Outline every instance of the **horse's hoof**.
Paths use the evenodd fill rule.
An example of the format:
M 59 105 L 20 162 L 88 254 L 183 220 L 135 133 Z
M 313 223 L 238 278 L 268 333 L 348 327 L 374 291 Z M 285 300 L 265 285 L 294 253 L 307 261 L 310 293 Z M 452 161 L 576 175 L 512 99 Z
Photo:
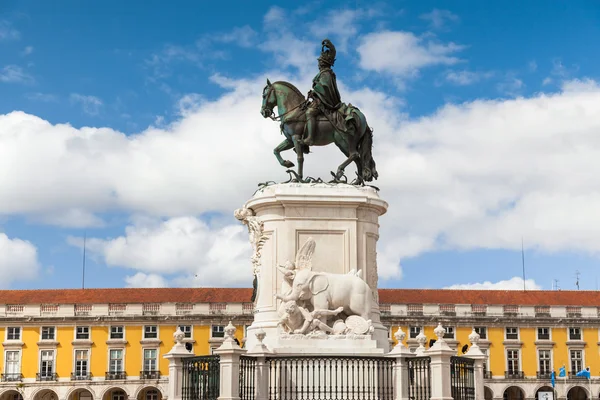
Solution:
M 292 162 L 288 160 L 285 160 L 283 164 L 282 165 L 287 168 L 291 168 L 295 166 L 296 165 Z

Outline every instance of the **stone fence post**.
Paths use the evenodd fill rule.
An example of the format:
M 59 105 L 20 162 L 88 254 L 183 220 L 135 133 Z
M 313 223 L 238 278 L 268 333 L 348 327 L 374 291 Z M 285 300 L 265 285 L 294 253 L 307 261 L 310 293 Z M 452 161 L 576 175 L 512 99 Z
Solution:
M 235 341 L 234 336 L 236 329 L 231 322 L 224 328 L 225 334 L 225 339 L 220 347 L 213 352 L 220 356 L 220 391 L 219 400 L 240 400 L 239 392 L 240 358 L 247 350 L 241 349 Z
M 434 345 L 424 352 L 426 356 L 429 356 L 431 360 L 431 400 L 453 400 L 451 386 L 451 357 L 455 355 L 456 351 L 450 348 L 443 338 L 445 330 L 440 323 L 434 330 L 437 340 Z
M 472 333 L 468 336 L 470 343 L 471 341 L 471 346 L 467 353 L 463 356 L 470 358 L 474 360 L 474 373 L 475 395 L 475 399 L 484 399 L 484 377 L 483 364 L 486 357 L 478 345 L 480 339 L 480 335 L 473 329 Z
M 394 400 L 409 400 L 409 374 L 407 358 L 411 358 L 415 356 L 403 343 L 403 342 L 406 337 L 406 333 L 399 327 L 394 335 L 398 343 L 385 357 L 395 358 L 395 363 L 393 373 Z
M 271 350 L 263 343 L 266 333 L 260 328 L 255 335 L 258 341 L 254 348 L 249 351 L 248 355 L 256 357 L 255 380 L 255 400 L 267 400 L 269 397 L 269 367 L 266 362 L 266 357 L 272 354 Z
M 163 356 L 164 358 L 169 360 L 169 368 L 168 391 L 167 389 L 168 396 L 168 400 L 182 400 L 183 372 L 183 359 L 185 358 L 195 356 L 185 348 L 185 343 L 183 342 L 185 335 L 178 327 L 176 332 L 173 335 L 176 343 L 170 351 Z

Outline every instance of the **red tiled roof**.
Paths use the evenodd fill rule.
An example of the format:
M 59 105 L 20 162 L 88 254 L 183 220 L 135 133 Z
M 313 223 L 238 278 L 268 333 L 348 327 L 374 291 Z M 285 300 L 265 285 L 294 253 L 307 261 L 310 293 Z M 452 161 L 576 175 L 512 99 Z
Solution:
M 477 304 L 500 305 L 524 305 L 531 306 L 535 305 L 588 306 L 600 306 L 600 291 L 548 291 L 536 290 L 528 291 L 506 290 L 476 290 L 412 289 L 379 289 L 380 303 L 414 304 Z
M 191 303 L 250 302 L 252 289 L 242 288 L 115 288 L 113 289 L 61 289 L 39 290 L 0 290 L 0 304 L 75 304 L 106 303 Z M 600 306 L 600 291 L 513 291 L 491 290 L 455 290 L 433 289 L 379 289 L 380 302 L 384 304 L 480 304 L 503 305 L 529 305 Z

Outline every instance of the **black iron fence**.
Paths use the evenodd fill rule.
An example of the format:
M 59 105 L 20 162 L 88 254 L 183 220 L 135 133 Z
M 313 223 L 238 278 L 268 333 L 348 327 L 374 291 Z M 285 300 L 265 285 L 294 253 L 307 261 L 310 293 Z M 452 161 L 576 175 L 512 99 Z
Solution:
M 256 357 L 245 356 L 240 356 L 239 393 L 241 400 L 255 400 L 255 383 L 256 361 Z
M 475 400 L 474 364 L 474 360 L 470 358 L 454 356 L 451 359 L 451 383 L 452 397 L 456 400 Z
M 219 397 L 220 387 L 220 357 L 217 355 L 204 356 L 185 358 L 183 360 L 182 400 L 215 400 Z
M 431 397 L 431 366 L 430 368 L 431 361 L 430 357 L 412 357 L 406 358 L 408 369 L 408 376 L 409 382 L 408 386 L 409 398 L 412 400 L 429 400 Z
M 366 400 L 370 399 L 393 400 L 393 373 L 394 359 L 379 357 L 333 356 L 296 356 L 294 357 L 271 357 L 266 359 L 269 370 L 269 399 L 276 400 L 291 400 L 295 399 L 328 400 L 344 399 L 351 400 Z

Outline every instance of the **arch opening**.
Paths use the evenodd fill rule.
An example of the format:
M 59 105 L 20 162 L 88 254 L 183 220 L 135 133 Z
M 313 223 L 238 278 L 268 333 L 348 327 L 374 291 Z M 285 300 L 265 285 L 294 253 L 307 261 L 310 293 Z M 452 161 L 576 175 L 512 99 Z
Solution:
M 523 390 L 520 387 L 516 386 L 509 386 L 504 392 L 503 396 L 503 400 L 525 400 L 525 394 Z
M 588 399 L 588 395 L 587 390 L 582 387 L 578 386 L 574 386 L 568 391 L 567 396 L 567 400 L 586 400 Z

